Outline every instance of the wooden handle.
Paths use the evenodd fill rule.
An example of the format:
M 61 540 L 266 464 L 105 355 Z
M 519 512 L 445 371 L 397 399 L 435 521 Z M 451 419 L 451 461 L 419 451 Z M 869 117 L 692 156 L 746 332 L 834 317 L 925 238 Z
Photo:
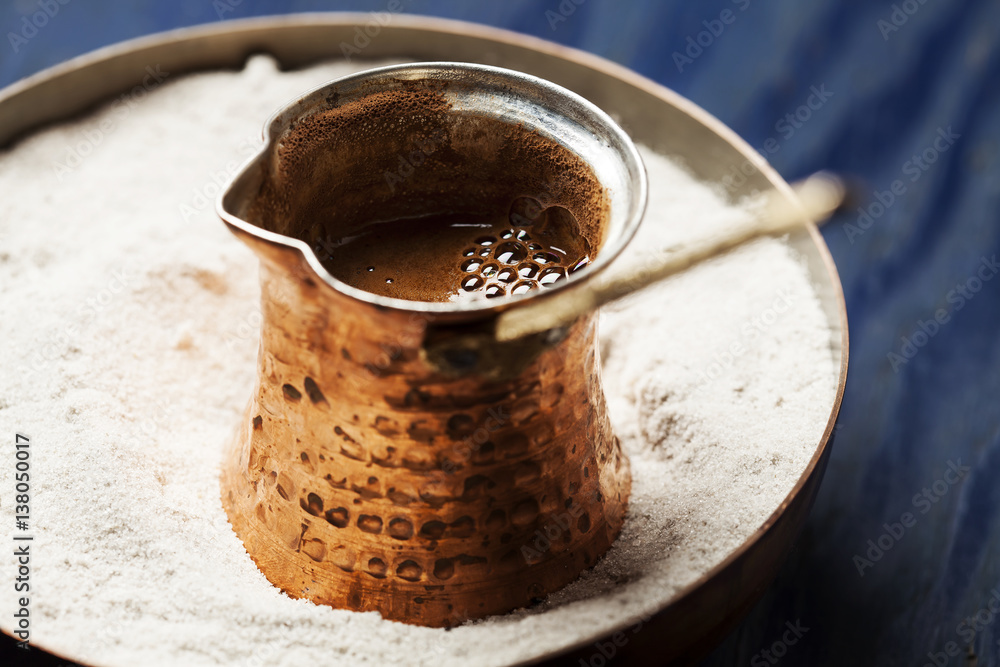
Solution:
M 510 341 L 570 324 L 583 314 L 690 268 L 704 261 L 721 255 L 745 243 L 764 236 L 785 234 L 812 223 L 821 225 L 844 201 L 845 189 L 840 179 L 826 172 L 820 172 L 792 186 L 798 197 L 791 199 L 779 194 L 770 195 L 760 213 L 751 223 L 737 228 L 722 236 L 696 243 L 653 264 L 639 267 L 624 275 L 571 288 L 552 298 L 539 300 L 504 312 L 497 319 L 495 334 L 498 341 Z

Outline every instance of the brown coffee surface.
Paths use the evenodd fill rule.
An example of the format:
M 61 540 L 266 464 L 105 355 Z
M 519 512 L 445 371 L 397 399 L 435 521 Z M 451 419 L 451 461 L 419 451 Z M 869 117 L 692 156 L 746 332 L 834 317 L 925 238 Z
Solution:
M 353 286 L 378 295 L 417 301 L 446 301 L 467 298 L 499 298 L 551 287 L 588 263 L 590 250 L 572 215 L 556 206 L 543 210 L 533 201 L 514 206 L 506 215 L 488 217 L 459 214 L 442 214 L 370 224 L 351 236 L 338 239 L 323 249 L 320 259 L 333 276 Z
M 304 116 L 283 132 L 272 148 L 271 163 L 257 196 L 243 215 L 259 227 L 306 241 L 333 277 L 374 294 L 418 301 L 448 301 L 461 298 L 497 298 L 551 286 L 588 263 L 601 248 L 607 207 L 606 194 L 588 164 L 560 143 L 527 128 L 486 115 L 452 110 L 444 92 L 458 82 L 400 81 L 398 89 L 380 91 L 342 103 L 335 97 L 326 101 L 329 106 Z

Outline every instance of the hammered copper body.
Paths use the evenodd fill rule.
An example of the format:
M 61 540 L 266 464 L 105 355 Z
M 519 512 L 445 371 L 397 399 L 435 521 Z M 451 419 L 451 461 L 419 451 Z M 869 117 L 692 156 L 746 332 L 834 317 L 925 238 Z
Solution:
M 419 65 L 396 67 L 372 84 L 372 75 L 309 94 L 271 121 L 272 148 L 247 167 L 221 202 L 223 217 L 260 257 L 263 325 L 255 391 L 222 473 L 223 501 L 233 527 L 266 577 L 289 594 L 340 608 L 379 612 L 388 619 L 431 626 L 447 626 L 524 606 L 572 581 L 609 548 L 622 527 L 630 486 L 629 465 L 611 428 L 601 386 L 595 314 L 587 314 L 568 328 L 500 345 L 489 332 L 497 313 L 580 284 L 609 261 L 630 237 L 646 199 L 640 162 L 615 164 L 607 134 L 621 131 L 591 108 L 569 109 L 563 96 L 554 98 L 564 117 L 580 126 L 556 133 L 567 149 L 603 161 L 595 170 L 606 181 L 581 200 L 579 183 L 559 180 L 573 154 L 562 155 L 552 173 L 538 166 L 554 204 L 568 207 L 602 244 L 594 263 L 555 289 L 524 298 L 428 303 L 378 297 L 343 284 L 317 266 L 314 241 L 323 234 L 302 211 L 329 210 L 328 218 L 350 208 L 351 187 L 329 194 L 342 181 L 369 183 L 361 211 L 468 197 L 489 197 L 490 184 L 454 185 L 449 164 L 430 164 L 409 177 L 407 192 L 379 190 L 380 155 L 392 161 L 407 139 L 373 147 L 366 134 L 364 159 L 336 158 L 320 176 L 330 152 L 343 151 L 344 119 L 337 119 L 337 133 L 322 132 L 322 155 L 309 157 L 307 171 L 290 175 L 292 193 L 264 207 L 292 159 L 283 157 L 282 146 L 305 150 L 295 129 L 309 125 L 307 115 L 347 109 L 354 93 L 367 103 L 374 89 L 397 88 L 400 77 L 443 76 L 448 110 L 435 132 L 452 133 L 435 157 L 454 161 L 470 124 L 481 121 L 480 88 L 485 89 L 491 113 L 518 128 L 551 111 L 534 107 L 549 90 L 526 77 L 512 83 L 529 87 L 511 92 L 507 74 L 494 68 Z M 529 151 L 515 150 L 507 137 L 500 151 L 519 155 L 519 170 L 536 163 Z M 298 191 L 321 192 L 306 204 L 296 199 Z M 635 173 L 640 181 L 634 192 L 622 192 Z M 576 131 L 587 133 L 589 144 L 573 143 Z M 501 102 L 492 86 L 502 86 L 510 102 Z M 407 116 L 385 124 L 397 129 L 409 122 Z

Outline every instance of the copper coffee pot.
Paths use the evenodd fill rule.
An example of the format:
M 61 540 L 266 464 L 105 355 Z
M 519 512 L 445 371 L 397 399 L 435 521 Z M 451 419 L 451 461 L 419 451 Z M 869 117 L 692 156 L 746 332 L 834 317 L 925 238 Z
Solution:
M 594 312 L 579 314 L 557 326 L 498 341 L 497 320 L 587 286 L 620 253 L 640 222 L 646 199 L 646 176 L 638 154 L 626 134 L 601 110 L 567 90 L 526 74 L 473 64 L 427 63 L 373 69 L 316 88 L 277 113 L 267 124 L 265 148 L 245 165 L 219 201 L 222 219 L 260 258 L 263 318 L 256 387 L 222 469 L 222 498 L 232 526 L 265 576 L 288 594 L 339 608 L 379 612 L 388 619 L 429 626 L 447 626 L 524 606 L 572 581 L 610 548 L 622 525 L 630 488 L 629 464 L 609 423 L 603 392 Z M 512 223 L 533 231 L 555 218 L 571 220 L 592 254 L 583 268 L 564 267 L 552 284 L 533 284 L 521 295 L 436 301 L 409 300 L 358 289 L 332 275 L 323 245 L 360 222 L 442 212 L 510 211 Z M 497 250 L 473 244 L 473 250 L 503 264 Z

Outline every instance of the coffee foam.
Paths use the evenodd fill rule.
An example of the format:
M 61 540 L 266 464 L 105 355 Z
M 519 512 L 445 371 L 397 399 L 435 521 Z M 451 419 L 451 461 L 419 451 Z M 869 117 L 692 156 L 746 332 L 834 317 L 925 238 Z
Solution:
M 599 253 L 608 208 L 606 194 L 588 164 L 561 144 L 532 130 L 485 115 L 454 110 L 445 95 L 446 88 L 459 82 L 399 81 L 399 88 L 380 90 L 342 103 L 336 93 L 329 95 L 326 106 L 294 122 L 276 140 L 271 150 L 270 168 L 247 214 L 248 221 L 266 230 L 301 239 L 320 255 L 331 245 L 373 224 L 447 214 L 467 215 L 476 218 L 506 215 L 516 198 L 531 197 L 545 206 L 561 205 L 574 216 L 586 246 Z M 428 301 L 425 289 L 419 296 L 398 285 L 396 297 Z M 413 234 L 414 258 L 422 253 L 420 234 Z M 407 270 L 428 272 L 426 263 L 414 262 Z M 423 281 L 448 281 L 448 276 L 426 274 Z

